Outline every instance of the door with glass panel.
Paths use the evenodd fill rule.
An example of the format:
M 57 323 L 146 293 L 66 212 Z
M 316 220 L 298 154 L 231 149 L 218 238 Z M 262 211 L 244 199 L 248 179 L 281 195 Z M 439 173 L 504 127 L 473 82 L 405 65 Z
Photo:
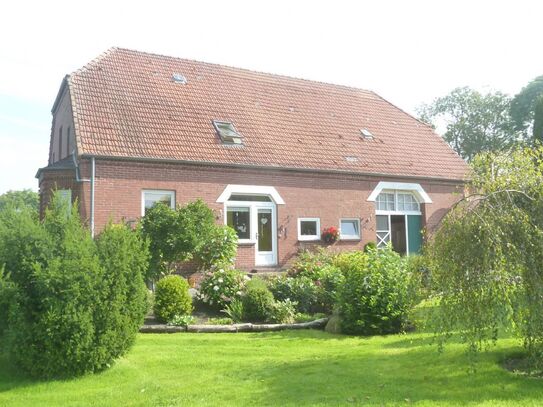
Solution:
M 275 236 L 275 208 L 271 207 L 256 207 L 256 224 L 257 228 L 256 243 L 256 265 L 275 265 L 277 262 Z

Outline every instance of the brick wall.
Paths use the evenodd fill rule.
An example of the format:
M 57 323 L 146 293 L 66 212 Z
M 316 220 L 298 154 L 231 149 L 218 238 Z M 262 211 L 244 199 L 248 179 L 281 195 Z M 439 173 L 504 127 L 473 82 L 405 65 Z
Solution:
M 398 177 L 377 177 L 357 175 L 316 173 L 254 169 L 240 169 L 152 162 L 137 162 L 96 159 L 95 206 L 95 223 L 97 232 L 111 219 L 115 220 L 137 220 L 141 215 L 143 189 L 175 190 L 177 204 L 184 204 L 200 197 L 213 209 L 218 223 L 224 223 L 223 204 L 215 202 L 228 184 L 274 186 L 287 204 L 277 206 L 278 248 L 278 261 L 280 266 L 287 264 L 300 249 L 315 244 L 297 241 L 297 218 L 302 217 L 320 217 L 322 228 L 338 225 L 341 217 L 359 218 L 361 223 L 362 239 L 358 241 L 339 241 L 333 247 L 339 249 L 360 248 L 369 241 L 375 241 L 375 210 L 373 202 L 367 202 L 367 198 L 379 181 L 419 182 L 429 195 L 434 203 L 423 205 L 423 223 L 432 231 L 451 205 L 458 199 L 462 189 L 458 183 L 405 179 Z M 255 245 L 240 245 L 236 261 L 238 268 L 254 269 Z M 90 213 L 89 182 L 76 185 L 82 203 L 81 212 L 85 218 Z M 90 161 L 81 160 L 81 174 L 82 178 L 90 178 Z M 45 189 L 51 182 L 48 173 L 42 184 Z

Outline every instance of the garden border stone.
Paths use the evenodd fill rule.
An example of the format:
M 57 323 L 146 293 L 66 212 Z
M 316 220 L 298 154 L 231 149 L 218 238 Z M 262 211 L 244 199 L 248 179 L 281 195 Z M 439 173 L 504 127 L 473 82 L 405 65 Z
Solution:
M 324 329 L 329 318 L 323 318 L 303 323 L 281 324 L 260 324 L 244 323 L 228 325 L 205 325 L 201 324 L 193 325 L 189 325 L 186 327 L 161 324 L 145 325 L 140 328 L 140 333 L 176 333 L 180 332 L 203 333 L 225 333 L 248 332 L 265 332 L 302 329 Z

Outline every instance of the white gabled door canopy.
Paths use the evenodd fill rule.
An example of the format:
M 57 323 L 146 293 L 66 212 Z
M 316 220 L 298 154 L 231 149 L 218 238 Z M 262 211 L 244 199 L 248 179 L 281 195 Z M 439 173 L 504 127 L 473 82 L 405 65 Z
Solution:
M 388 182 L 379 182 L 366 201 L 375 202 L 378 195 L 384 190 L 390 190 L 409 191 L 413 193 L 418 199 L 420 203 L 433 203 L 429 196 L 424 190 L 420 184 L 414 183 Z
M 225 203 L 229 199 L 232 194 L 249 195 L 270 196 L 274 203 L 279 205 L 286 204 L 282 198 L 274 187 L 270 186 L 241 185 L 235 185 L 229 184 L 224 190 L 218 198 L 216 202 L 219 203 Z

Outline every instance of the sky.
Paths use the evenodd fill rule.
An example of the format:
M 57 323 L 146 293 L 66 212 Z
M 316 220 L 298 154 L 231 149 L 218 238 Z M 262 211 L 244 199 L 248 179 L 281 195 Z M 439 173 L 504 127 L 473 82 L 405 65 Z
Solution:
M 440 0 L 354 1 L 335 0 L 211 1 L 115 0 L 28 1 L 1 1 L 0 8 L 0 193 L 25 188 L 38 189 L 38 182 L 34 177 L 38 168 L 47 165 L 52 106 L 63 77 L 84 65 L 110 47 L 115 46 L 333 83 L 372 90 L 414 115 L 416 107 L 446 94 L 457 86 L 468 86 L 484 91 L 498 90 L 513 95 L 532 79 L 543 73 L 543 55 L 541 51 L 543 2 L 537 0 L 529 1 Z

